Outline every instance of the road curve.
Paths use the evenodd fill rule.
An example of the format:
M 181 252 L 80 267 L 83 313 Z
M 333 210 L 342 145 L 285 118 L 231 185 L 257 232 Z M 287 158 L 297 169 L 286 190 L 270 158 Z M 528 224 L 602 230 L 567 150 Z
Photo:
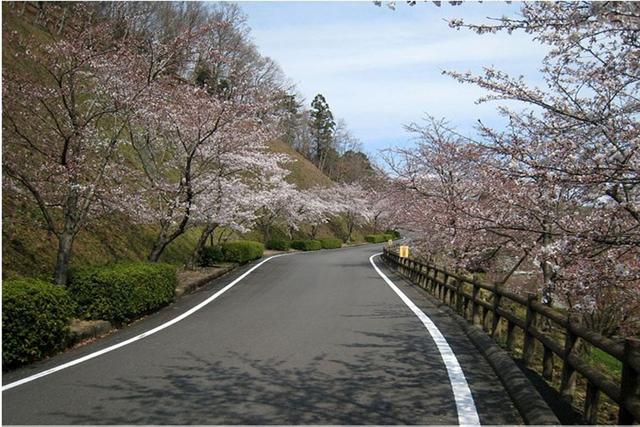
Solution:
M 449 376 L 438 347 L 422 322 L 381 277 L 368 260 L 370 256 L 381 250 L 379 246 L 368 245 L 354 248 L 289 255 L 267 261 L 213 301 L 177 323 L 150 336 L 58 372 L 2 392 L 3 424 L 457 424 L 458 416 Z M 439 328 L 461 366 L 482 424 L 516 424 L 522 422 L 498 379 L 453 320 L 428 301 L 423 294 L 381 267 L 382 272 Z M 118 344 L 175 318 L 204 301 L 253 267 L 249 265 L 152 315 L 102 340 L 2 376 L 5 385 Z

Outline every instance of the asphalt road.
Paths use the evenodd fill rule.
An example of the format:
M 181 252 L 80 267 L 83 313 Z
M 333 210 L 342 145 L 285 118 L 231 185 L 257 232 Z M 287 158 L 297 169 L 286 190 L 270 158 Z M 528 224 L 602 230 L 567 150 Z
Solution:
M 74 366 L 2 392 L 2 420 L 4 424 L 456 424 L 458 419 L 450 381 L 438 348 L 420 320 L 374 270 L 368 259 L 382 247 L 370 245 L 353 248 L 288 255 L 269 260 L 212 302 L 185 319 L 153 335 Z M 440 329 L 461 365 L 482 424 L 516 424 L 522 422 L 492 369 L 453 321 L 428 300 L 422 292 L 381 268 L 393 281 Z M 164 323 L 200 303 L 252 267 L 248 265 L 164 309 L 105 338 L 25 368 L 2 375 L 4 385 L 108 347 Z

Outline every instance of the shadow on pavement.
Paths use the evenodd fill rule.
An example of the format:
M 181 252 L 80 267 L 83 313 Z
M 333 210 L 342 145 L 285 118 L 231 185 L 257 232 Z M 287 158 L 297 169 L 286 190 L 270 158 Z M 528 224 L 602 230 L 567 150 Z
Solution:
M 70 423 L 93 424 L 434 424 L 456 424 L 457 418 L 447 374 L 430 339 L 425 339 L 424 331 L 415 328 L 415 322 L 405 310 L 383 304 L 370 315 L 406 319 L 408 323 L 401 322 L 391 333 L 354 331 L 356 338 L 353 342 L 336 344 L 336 352 L 298 360 L 295 354 L 286 359 L 256 359 L 249 354 L 227 353 L 195 354 L 187 350 L 167 365 L 154 368 L 159 374 L 132 379 L 116 378 L 109 384 L 84 384 L 87 394 L 100 396 L 74 413 L 58 412 L 47 414 L 57 419 L 66 419 Z M 482 404 L 499 413 L 503 394 L 482 390 Z M 496 419 L 482 422 L 498 423 Z

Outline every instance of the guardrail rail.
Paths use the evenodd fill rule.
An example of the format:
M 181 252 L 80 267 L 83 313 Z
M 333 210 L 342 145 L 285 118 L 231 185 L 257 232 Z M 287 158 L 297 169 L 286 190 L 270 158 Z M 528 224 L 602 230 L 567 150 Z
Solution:
M 382 255 L 385 262 L 408 280 L 431 293 L 437 298 L 447 304 L 468 321 L 480 326 L 497 341 L 506 331 L 506 338 L 503 343 L 512 355 L 517 345 L 521 345 L 523 365 L 533 367 L 537 344 L 542 345 L 541 373 L 545 379 L 551 380 L 554 374 L 555 358 L 559 359 L 561 365 L 559 391 L 565 399 L 572 401 L 576 392 L 576 375 L 580 374 L 586 381 L 586 391 L 584 396 L 583 417 L 588 424 L 597 424 L 601 392 L 618 405 L 617 424 L 632 424 L 640 422 L 640 339 L 628 338 L 622 342 L 618 342 L 583 327 L 569 316 L 538 301 L 537 295 L 532 293 L 525 296 L 507 290 L 504 285 L 483 283 L 475 279 L 471 279 L 434 265 L 425 264 L 409 258 L 402 258 L 386 247 Z M 619 380 L 613 379 L 589 363 L 579 354 L 578 347 L 579 340 L 601 350 L 621 362 L 622 368 Z M 549 332 L 553 327 L 563 335 L 564 340 Z

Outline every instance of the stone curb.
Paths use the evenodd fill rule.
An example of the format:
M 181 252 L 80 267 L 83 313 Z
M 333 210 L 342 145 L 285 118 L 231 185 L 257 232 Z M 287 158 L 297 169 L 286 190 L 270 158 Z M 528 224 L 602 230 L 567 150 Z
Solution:
M 503 349 L 479 327 L 471 324 L 450 307 L 433 296 L 425 290 L 424 294 L 440 309 L 454 319 L 475 346 L 492 367 L 527 425 L 561 425 L 560 421 L 534 386 L 516 364 L 509 354 Z M 413 286 L 418 286 L 401 277 Z
M 447 306 L 446 309 L 449 313 L 465 332 L 468 337 L 489 363 L 501 381 L 527 425 L 557 425 L 561 423 L 537 390 L 519 368 L 509 354 L 497 344 L 479 327 L 471 325 L 464 319 Z
M 74 345 L 84 340 L 98 337 L 107 333 L 114 329 L 113 325 L 109 321 L 103 320 L 79 320 L 75 319 L 71 321 L 70 330 L 70 346 Z
M 176 298 L 178 298 L 185 294 L 191 293 L 199 288 L 237 268 L 238 264 L 233 264 L 231 265 L 225 266 L 218 270 L 206 276 L 191 282 L 186 283 L 177 287 L 175 293 Z

